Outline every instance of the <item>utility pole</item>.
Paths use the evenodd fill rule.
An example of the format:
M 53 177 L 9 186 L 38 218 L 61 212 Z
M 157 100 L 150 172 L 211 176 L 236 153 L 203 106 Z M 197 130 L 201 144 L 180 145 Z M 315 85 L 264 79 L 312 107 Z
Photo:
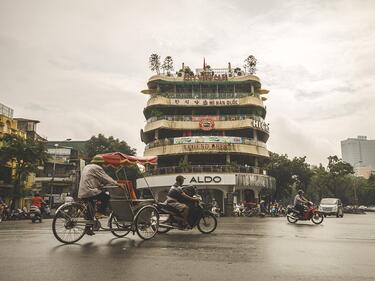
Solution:
M 53 189 L 55 174 L 56 164 L 57 150 L 58 144 L 54 144 L 55 150 L 53 162 L 53 169 L 51 183 L 51 192 L 50 196 L 51 194 L 49 205 L 50 209 L 52 209 L 53 193 Z

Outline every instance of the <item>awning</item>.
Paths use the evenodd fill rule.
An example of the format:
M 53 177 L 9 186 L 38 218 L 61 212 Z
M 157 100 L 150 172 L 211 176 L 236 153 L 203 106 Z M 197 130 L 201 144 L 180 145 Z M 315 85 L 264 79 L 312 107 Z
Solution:
M 157 156 L 141 157 L 128 155 L 118 152 L 112 152 L 114 153 L 99 154 L 94 157 L 92 161 L 92 163 L 103 163 L 104 165 L 119 166 L 127 166 L 139 164 L 142 165 L 150 164 L 148 165 L 157 165 L 157 161 L 158 157 Z

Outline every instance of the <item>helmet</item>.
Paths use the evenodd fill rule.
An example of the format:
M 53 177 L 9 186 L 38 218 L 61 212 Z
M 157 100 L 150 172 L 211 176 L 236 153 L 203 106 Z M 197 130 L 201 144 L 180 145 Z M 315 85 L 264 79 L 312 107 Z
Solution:
M 301 195 L 305 194 L 304 193 L 304 192 L 301 188 L 299 191 L 298 189 L 298 194 Z
M 176 180 L 177 182 L 182 181 L 185 179 L 187 179 L 181 175 L 178 175 L 176 178 Z

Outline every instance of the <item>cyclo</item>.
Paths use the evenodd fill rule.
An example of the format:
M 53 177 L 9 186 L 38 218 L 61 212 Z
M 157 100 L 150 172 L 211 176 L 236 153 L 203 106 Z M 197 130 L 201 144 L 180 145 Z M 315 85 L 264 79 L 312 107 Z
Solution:
M 158 211 L 154 205 L 155 199 L 137 199 L 136 195 L 133 188 L 129 183 L 124 189 L 114 186 L 106 186 L 105 188 L 111 195 L 110 204 L 111 212 L 108 218 L 107 227 L 103 226 L 99 219 L 95 218 L 95 207 L 88 202 L 82 201 L 63 204 L 56 211 L 52 224 L 53 233 L 56 239 L 61 242 L 67 244 L 71 244 L 80 240 L 86 233 L 87 227 L 91 227 L 95 231 L 108 231 L 117 237 L 124 237 L 131 232 L 134 234 L 137 233 L 139 237 L 145 240 L 153 238 L 158 231 L 159 223 L 159 215 Z M 119 173 L 123 172 L 126 180 L 127 178 L 125 167 L 138 164 L 143 165 L 157 165 L 157 157 L 138 157 L 126 155 L 118 152 L 99 155 L 105 160 L 105 165 L 114 168 L 117 179 L 119 182 Z

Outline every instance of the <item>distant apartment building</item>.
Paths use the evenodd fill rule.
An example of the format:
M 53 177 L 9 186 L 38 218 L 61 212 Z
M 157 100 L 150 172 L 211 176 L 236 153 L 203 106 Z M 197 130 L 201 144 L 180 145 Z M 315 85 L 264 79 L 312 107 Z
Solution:
M 346 140 L 341 141 L 341 145 L 342 159 L 351 164 L 354 168 L 356 176 L 361 176 L 367 178 L 371 173 L 371 172 L 375 170 L 375 140 L 368 140 L 366 136 L 359 136 L 356 138 L 349 138 Z

